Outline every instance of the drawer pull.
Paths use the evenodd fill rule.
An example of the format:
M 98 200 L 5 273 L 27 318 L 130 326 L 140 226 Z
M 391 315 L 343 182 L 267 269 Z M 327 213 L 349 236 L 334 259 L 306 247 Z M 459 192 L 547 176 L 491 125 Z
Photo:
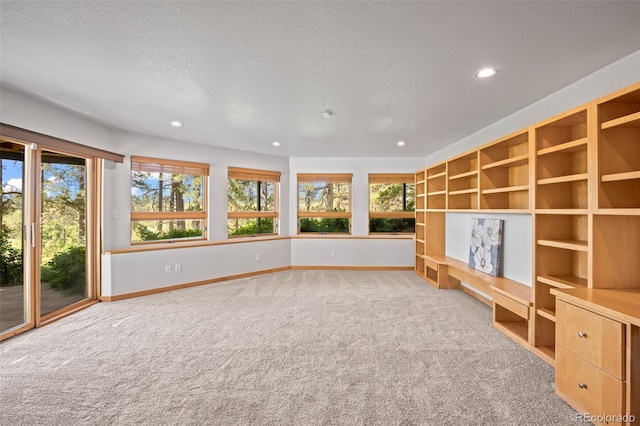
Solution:
M 581 389 L 586 389 L 587 387 L 587 385 L 583 383 L 580 383 L 579 381 L 578 386 Z
M 583 332 L 578 332 L 578 337 L 581 338 L 586 338 L 587 336 L 587 334 Z

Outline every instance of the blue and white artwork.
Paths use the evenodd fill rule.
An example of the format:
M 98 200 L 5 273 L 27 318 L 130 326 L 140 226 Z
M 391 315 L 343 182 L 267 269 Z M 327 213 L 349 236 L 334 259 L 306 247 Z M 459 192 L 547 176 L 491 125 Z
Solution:
M 501 272 L 500 258 L 501 254 L 503 221 L 499 219 L 490 219 L 472 218 L 472 224 L 471 239 L 469 257 L 469 266 L 473 268 L 494 276 L 499 276 Z

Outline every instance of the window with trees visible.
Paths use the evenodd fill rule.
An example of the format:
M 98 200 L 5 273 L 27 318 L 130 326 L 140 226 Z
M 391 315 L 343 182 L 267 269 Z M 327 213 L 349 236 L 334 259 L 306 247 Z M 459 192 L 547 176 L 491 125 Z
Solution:
M 415 233 L 415 189 L 414 174 L 369 174 L 369 233 Z
M 227 193 L 228 205 L 227 226 L 228 236 L 233 237 L 267 235 L 273 235 L 278 234 L 278 193 L 280 177 L 280 172 L 228 167 L 228 186 Z
M 200 239 L 206 239 L 206 224 L 207 218 L 206 207 L 207 179 L 210 167 L 206 164 L 139 157 L 133 156 L 131 160 L 132 170 L 131 195 L 132 199 L 131 228 L 131 243 L 139 243 L 155 241 L 176 241 Z
M 297 174 L 298 188 L 298 233 L 351 233 L 351 188 L 352 174 Z

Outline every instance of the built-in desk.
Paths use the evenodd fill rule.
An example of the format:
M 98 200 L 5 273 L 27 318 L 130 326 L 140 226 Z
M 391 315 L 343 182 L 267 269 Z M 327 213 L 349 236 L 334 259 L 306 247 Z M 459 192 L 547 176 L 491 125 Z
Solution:
M 556 393 L 579 412 L 593 414 L 595 424 L 640 425 L 640 289 L 599 289 L 579 288 L 575 289 L 552 289 L 551 293 L 556 296 Z

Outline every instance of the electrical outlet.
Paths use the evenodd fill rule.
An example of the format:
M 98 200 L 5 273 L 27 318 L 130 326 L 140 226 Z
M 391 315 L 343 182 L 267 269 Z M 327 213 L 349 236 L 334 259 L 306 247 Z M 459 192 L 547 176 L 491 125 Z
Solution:
M 174 266 L 174 270 L 176 273 L 181 272 L 182 265 L 180 263 L 176 263 Z
M 165 265 L 165 274 L 170 274 L 172 272 L 171 267 L 171 265 Z
M 336 256 L 336 252 L 335 250 L 331 250 L 331 257 L 335 257 Z
M 261 260 L 261 256 L 260 254 L 256 254 L 256 261 L 260 261 Z

